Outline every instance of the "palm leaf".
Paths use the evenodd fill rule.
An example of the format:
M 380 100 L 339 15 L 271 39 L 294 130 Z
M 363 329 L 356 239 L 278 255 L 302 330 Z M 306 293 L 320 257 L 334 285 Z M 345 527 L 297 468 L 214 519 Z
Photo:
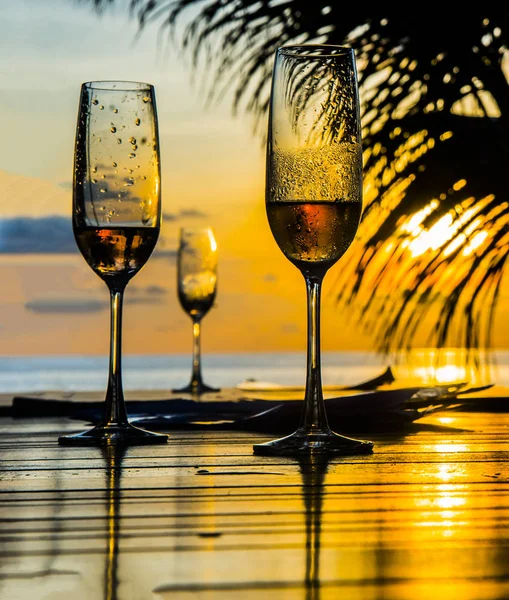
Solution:
M 509 205 L 505 188 L 505 165 L 509 163 L 509 86 L 503 66 L 508 54 L 509 10 L 489 9 L 476 5 L 458 16 L 415 8 L 412 14 L 395 8 L 374 11 L 321 0 L 310 3 L 305 0 L 131 0 L 131 10 L 136 13 L 141 27 L 156 20 L 191 57 L 196 68 L 204 61 L 213 66 L 215 77 L 209 88 L 209 99 L 220 98 L 226 89 L 234 88 L 234 111 L 241 108 L 254 116 L 255 130 L 263 136 L 268 105 L 273 58 L 276 47 L 289 43 L 351 44 L 356 50 L 361 88 L 365 181 L 365 209 L 359 234 L 337 278 L 338 305 L 351 311 L 370 331 L 375 327 L 378 349 L 388 352 L 391 348 L 411 348 L 425 327 L 430 345 L 475 348 L 491 346 L 494 316 L 509 247 Z M 114 0 L 90 0 L 99 11 Z M 177 27 L 187 19 L 183 33 L 177 41 Z

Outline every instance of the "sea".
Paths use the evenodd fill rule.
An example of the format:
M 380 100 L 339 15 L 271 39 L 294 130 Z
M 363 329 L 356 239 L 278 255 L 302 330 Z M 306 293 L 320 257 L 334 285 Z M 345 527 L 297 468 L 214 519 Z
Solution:
M 350 386 L 374 378 L 390 366 L 397 381 L 427 384 L 436 384 L 462 381 L 474 385 L 491 384 L 509 386 L 509 350 L 497 351 L 473 361 L 471 354 L 461 349 L 446 349 L 437 354 L 437 350 L 419 349 L 409 353 L 386 356 L 373 352 L 352 351 L 322 352 L 322 380 L 325 385 Z M 56 391 L 99 391 L 106 388 L 108 375 L 108 356 L 33 356 L 29 357 L 0 357 L 0 393 L 14 393 Z M 202 359 L 203 381 L 214 387 L 233 387 L 246 382 L 253 382 L 298 386 L 305 383 L 306 357 L 303 352 L 281 352 L 277 353 L 243 353 L 203 354 Z M 124 390 L 166 390 L 188 384 L 191 372 L 191 356 L 172 354 L 168 355 L 124 355 L 121 362 Z

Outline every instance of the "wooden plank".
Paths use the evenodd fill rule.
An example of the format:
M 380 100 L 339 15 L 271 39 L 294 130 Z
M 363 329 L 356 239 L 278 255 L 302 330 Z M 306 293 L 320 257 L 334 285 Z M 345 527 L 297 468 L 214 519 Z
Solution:
M 93 448 L 65 448 L 57 446 L 57 435 L 86 427 L 84 423 L 55 419 L 0 419 L 0 599 L 56 598 L 126 600 L 163 599 L 289 599 L 328 600 L 334 598 L 407 600 L 416 598 L 501 599 L 509 598 L 509 467 L 508 414 L 448 412 L 425 417 L 411 431 L 378 433 L 368 437 L 376 442 L 374 455 L 333 459 L 323 466 L 309 461 L 253 456 L 251 444 L 269 438 L 244 432 L 198 431 L 171 431 L 169 443 L 165 446 L 129 448 L 122 457 Z

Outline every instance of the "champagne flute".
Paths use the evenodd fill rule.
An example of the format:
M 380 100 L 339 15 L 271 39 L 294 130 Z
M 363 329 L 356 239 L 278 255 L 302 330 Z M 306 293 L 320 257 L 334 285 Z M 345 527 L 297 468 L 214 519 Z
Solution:
M 290 436 L 253 446 L 255 454 L 278 455 L 299 455 L 312 453 L 353 454 L 372 452 L 372 443 L 342 436 L 333 432 L 328 424 L 322 390 L 320 348 L 320 300 L 322 281 L 328 269 L 338 261 L 353 241 L 359 224 L 362 208 L 362 159 L 359 96 L 354 52 L 352 48 L 323 45 L 297 45 L 278 48 L 276 54 L 272 82 L 267 149 L 266 211 L 272 233 L 281 251 L 303 274 L 307 288 L 308 326 L 306 387 L 300 427 Z
M 144 265 L 152 253 L 159 235 L 161 219 L 159 143 L 154 88 L 148 84 L 136 82 L 100 81 L 84 83 L 81 87 L 74 160 L 73 209 L 72 219 L 74 235 L 79 249 L 88 264 L 110 289 L 111 313 L 109 379 L 102 418 L 93 429 L 74 435 L 59 437 L 59 444 L 70 445 L 148 444 L 167 442 L 167 435 L 150 432 L 133 426 L 128 421 L 123 392 L 121 369 L 121 334 L 123 293 L 128 282 Z
M 193 356 L 191 380 L 187 386 L 172 391 L 179 393 L 201 394 L 208 392 L 216 392 L 220 389 L 208 386 L 203 381 L 201 371 L 201 320 L 209 311 L 215 300 L 217 284 L 217 245 L 212 227 L 199 229 L 180 228 L 177 267 L 178 298 L 183 309 L 192 319 L 193 327 Z

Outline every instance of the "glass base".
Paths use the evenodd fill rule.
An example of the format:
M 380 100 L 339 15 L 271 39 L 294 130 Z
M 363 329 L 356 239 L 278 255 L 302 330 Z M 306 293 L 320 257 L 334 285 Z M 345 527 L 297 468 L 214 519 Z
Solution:
M 172 390 L 173 393 L 179 393 L 192 394 L 199 395 L 204 393 L 219 392 L 221 388 L 214 388 L 202 383 L 203 384 L 195 385 L 189 384 L 182 388 Z
M 168 438 L 167 434 L 161 434 L 148 431 L 138 428 L 129 423 L 122 424 L 98 425 L 87 431 L 78 434 L 63 436 L 58 438 L 59 444 L 67 446 L 97 446 L 120 445 L 136 445 L 163 444 L 167 442 Z
M 351 455 L 371 453 L 373 448 L 373 442 L 354 439 L 339 435 L 331 431 L 312 433 L 299 430 L 288 436 L 253 446 L 254 454 L 258 455 L 291 456 L 300 456 L 312 454 L 331 455 Z

